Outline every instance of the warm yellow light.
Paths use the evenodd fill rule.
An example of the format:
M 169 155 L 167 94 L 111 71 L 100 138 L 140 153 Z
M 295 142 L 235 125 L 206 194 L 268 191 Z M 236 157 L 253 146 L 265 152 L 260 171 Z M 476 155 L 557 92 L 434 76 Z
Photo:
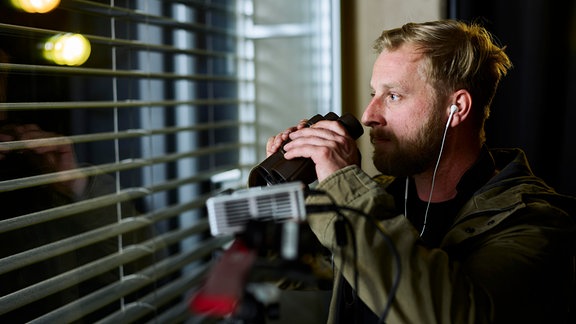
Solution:
M 90 55 L 91 49 L 90 42 L 83 36 L 79 34 L 65 33 L 67 34 L 59 34 L 52 37 L 44 44 L 44 57 L 49 60 L 59 65 L 79 66 L 86 62 Z
M 56 8 L 60 4 L 60 0 L 12 0 L 12 4 L 17 8 L 29 13 L 46 13 Z

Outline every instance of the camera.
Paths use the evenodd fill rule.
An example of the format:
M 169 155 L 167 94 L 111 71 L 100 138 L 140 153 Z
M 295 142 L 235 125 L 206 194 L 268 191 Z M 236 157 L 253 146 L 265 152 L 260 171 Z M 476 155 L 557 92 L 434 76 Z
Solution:
M 317 179 L 314 162 L 309 158 L 297 158 L 289 160 L 284 158 L 284 153 L 283 146 L 291 141 L 288 139 L 282 144 L 280 149 L 251 170 L 248 180 L 249 187 L 272 185 L 288 182 L 299 181 L 309 184 L 313 182 Z M 323 116 L 319 114 L 314 116 L 307 121 L 306 128 L 321 120 L 335 120 L 341 123 L 345 128 L 350 136 L 356 139 L 360 137 L 364 131 L 360 122 L 352 114 L 345 114 L 340 117 L 336 113 L 330 112 Z

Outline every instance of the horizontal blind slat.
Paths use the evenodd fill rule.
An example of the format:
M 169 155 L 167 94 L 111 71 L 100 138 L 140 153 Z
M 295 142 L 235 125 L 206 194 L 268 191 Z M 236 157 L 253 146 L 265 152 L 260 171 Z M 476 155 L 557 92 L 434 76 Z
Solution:
M 191 126 L 171 127 L 156 129 L 130 129 L 122 131 L 76 135 L 54 137 L 25 140 L 5 142 L 0 142 L 0 153 L 18 150 L 72 144 L 86 143 L 107 140 L 112 140 L 143 137 L 146 136 L 172 134 L 190 131 L 195 131 L 216 130 L 220 128 L 237 127 L 244 125 L 236 121 L 224 121 L 225 122 L 195 124 Z
M 96 310 L 137 290 L 150 283 L 142 280 L 130 280 L 130 278 L 160 278 L 210 254 L 214 250 L 221 247 L 226 243 L 230 241 L 231 237 L 218 237 L 206 240 L 200 245 L 191 250 L 171 256 L 160 262 L 147 268 L 120 282 L 108 286 L 93 293 L 68 304 L 33 321 L 30 323 L 50 323 L 56 320 L 70 322 L 79 319 L 78 317 L 90 312 Z M 209 269 L 209 265 L 199 266 L 189 273 L 185 274 L 175 282 L 169 284 L 169 293 L 173 293 L 172 287 L 188 290 L 188 288 L 200 282 Z M 154 298 L 155 292 L 150 293 L 152 294 L 141 298 L 146 304 L 154 304 L 149 299 Z M 117 316 L 112 314 L 111 317 Z
M 0 69 L 7 69 L 11 72 L 28 72 L 36 75 L 41 74 L 60 75 L 64 74 L 69 75 L 87 76 L 108 77 L 120 77 L 146 79 L 182 80 L 201 81 L 245 82 L 249 79 L 242 79 L 236 76 L 201 74 L 180 74 L 168 72 L 152 72 L 137 70 L 124 70 L 97 68 L 73 67 L 58 66 L 38 65 L 25 64 L 5 63 L 0 63 Z
M 197 324 L 208 323 L 212 319 L 207 319 L 205 315 L 195 314 L 191 313 L 188 303 L 179 303 L 174 305 L 169 309 L 164 310 L 160 313 L 155 316 L 155 320 L 159 323 L 178 323 Z
M 196 49 L 185 49 L 167 45 L 147 43 L 139 41 L 115 38 L 110 38 L 92 35 L 83 34 L 83 36 L 93 44 L 106 44 L 106 46 L 127 47 L 134 51 L 140 50 L 145 51 L 152 51 L 176 54 L 182 54 L 194 56 L 199 56 L 240 60 L 249 60 L 246 58 L 233 53 Z M 64 33 L 63 31 L 40 29 L 32 27 L 4 24 L 5 23 L 0 23 L 0 31 L 4 33 L 11 31 L 18 34 L 27 34 L 32 33 L 40 35 L 44 38 Z
M 2 303 L 0 303 L 0 315 L 17 308 L 41 299 L 70 287 L 74 286 L 93 277 L 97 276 L 148 255 L 182 240 L 187 237 L 205 231 L 209 228 L 207 222 L 199 222 L 198 225 L 189 227 L 181 230 L 173 231 L 157 236 L 143 243 L 126 247 L 120 252 L 107 256 L 41 282 L 2 297 Z
M 0 221 L 0 234 L 6 232 L 17 229 L 68 216 L 118 203 L 125 202 L 129 200 L 143 197 L 151 193 L 174 188 L 188 183 L 192 183 L 208 179 L 214 175 L 230 168 L 223 168 L 204 172 L 191 177 L 177 179 L 146 188 L 128 188 L 112 194 L 84 200 L 67 205 L 44 210 Z
M 140 160 L 132 159 L 124 160 L 117 163 L 104 164 L 51 173 L 9 180 L 0 182 L 0 192 L 3 192 L 66 181 L 107 173 L 126 170 L 134 169 L 156 164 L 176 161 L 181 159 L 201 156 L 235 149 L 240 147 L 239 143 L 222 144 L 211 147 L 198 149 L 194 151 L 175 153 Z
M 137 259 L 148 254 L 148 250 L 133 248 L 127 248 L 122 251 L 122 254 L 108 256 L 60 275 L 51 278 L 13 293 L 3 296 L 0 305 L 0 315 L 46 297 L 57 292 L 76 285 L 86 280 L 129 262 Z
M 250 103 L 249 101 L 245 101 L 235 98 L 211 98 L 209 99 L 184 100 L 146 101 L 133 100 L 121 101 L 91 101 L 69 102 L 31 102 L 21 103 L 17 102 L 5 103 L 0 103 L 0 109 L 8 111 L 17 111 L 29 109 L 39 110 L 54 109 L 91 109 L 114 108 L 154 107 L 189 106 L 214 106 Z
M 182 277 L 166 285 L 159 287 L 157 291 L 149 294 L 140 299 L 135 303 L 129 304 L 135 307 L 128 312 L 124 309 L 116 312 L 98 322 L 99 323 L 117 323 L 121 321 L 135 322 L 139 319 L 165 304 L 172 299 L 190 290 L 195 284 L 199 284 L 206 277 L 197 278 L 184 274 Z M 191 259 L 185 255 L 179 256 L 175 260 L 168 263 L 163 263 L 161 273 L 166 273 L 175 271 L 186 266 L 192 261 L 197 260 L 220 248 L 230 241 L 231 237 L 219 237 L 209 239 L 204 242 L 207 245 L 200 247 L 204 253 Z M 137 304 L 152 306 L 147 308 L 140 308 Z M 206 268 L 205 275 L 210 268 Z
M 40 211 L 0 221 L 0 234 L 5 232 L 48 221 L 92 210 L 97 208 L 127 201 L 145 196 L 148 193 L 141 188 L 133 188 L 120 191 L 114 194 L 99 197 L 86 200 L 79 202 Z
M 138 219 L 134 218 L 128 219 L 120 224 L 113 224 L 75 236 L 69 238 L 54 242 L 20 253 L 9 256 L 0 260 L 0 274 L 2 274 L 66 253 L 112 237 L 126 233 L 130 231 L 145 227 L 151 225 L 144 219 Z
M 191 48 L 180 48 L 168 45 L 160 44 L 147 43 L 140 41 L 116 38 L 112 38 L 94 35 L 82 34 L 92 43 L 101 44 L 105 44 L 106 46 L 129 47 L 134 50 L 141 50 L 163 52 L 178 54 L 196 55 L 201 56 L 226 58 L 246 60 L 235 53 L 225 52 Z M 5 34 L 11 32 L 16 35 L 26 35 L 35 34 L 44 38 L 45 38 L 55 35 L 66 33 L 65 31 L 38 28 L 20 25 L 13 25 L 4 23 L 0 23 L 0 31 Z
M 94 293 L 86 296 L 70 303 L 58 309 L 44 315 L 29 322 L 30 324 L 37 323 L 52 323 L 61 322 L 70 323 L 81 319 L 84 315 L 88 314 L 124 297 L 126 293 L 136 291 L 148 283 L 128 278 L 114 285 L 110 285 Z M 208 270 L 206 266 L 199 266 L 190 273 L 186 274 L 178 279 L 177 283 L 191 286 L 199 283 Z M 209 242 L 204 249 L 212 248 Z
M 176 3 L 184 5 L 192 6 L 198 8 L 205 9 L 203 10 L 217 11 L 229 14 L 230 15 L 234 15 L 243 14 L 237 12 L 234 7 L 227 6 L 213 1 L 199 0 L 163 0 L 163 2 L 170 3 Z M 84 1 L 82 0 L 75 0 L 78 1 Z
M 149 24 L 183 29 L 200 31 L 210 33 L 225 35 L 234 35 L 232 30 L 221 28 L 217 28 L 213 26 L 191 22 L 180 21 L 164 16 L 148 14 L 140 10 L 135 10 L 88 1 L 74 0 L 76 1 L 63 2 L 59 7 L 64 9 L 79 10 L 86 13 L 102 14 L 103 16 Z
M 124 160 L 117 163 L 104 164 L 51 173 L 32 176 L 8 180 L 0 182 L 0 192 L 5 192 L 20 189 L 66 181 L 103 174 L 108 173 L 125 170 L 140 168 L 151 164 L 151 161 L 143 160 L 130 159 L 128 160 Z
M 211 195 L 202 195 L 187 203 L 170 206 L 158 211 L 154 211 L 135 217 L 124 218 L 121 222 L 108 225 L 74 236 L 54 242 L 29 250 L 0 259 L 0 275 L 25 266 L 51 258 L 107 239 L 149 226 L 157 222 L 168 219 L 186 211 L 203 207 L 205 202 Z

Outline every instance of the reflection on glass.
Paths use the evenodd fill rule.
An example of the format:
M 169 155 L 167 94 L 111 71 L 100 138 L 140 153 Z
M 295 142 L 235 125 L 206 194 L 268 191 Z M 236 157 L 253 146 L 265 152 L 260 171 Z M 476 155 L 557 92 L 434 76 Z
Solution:
M 57 7 L 60 3 L 60 0 L 12 0 L 12 4 L 17 8 L 26 12 L 31 13 L 46 13 L 51 11 Z
M 83 64 L 89 58 L 91 50 L 90 42 L 81 34 L 65 33 L 67 34 L 59 34 L 52 37 L 44 44 L 44 57 L 50 61 L 59 65 L 78 66 Z

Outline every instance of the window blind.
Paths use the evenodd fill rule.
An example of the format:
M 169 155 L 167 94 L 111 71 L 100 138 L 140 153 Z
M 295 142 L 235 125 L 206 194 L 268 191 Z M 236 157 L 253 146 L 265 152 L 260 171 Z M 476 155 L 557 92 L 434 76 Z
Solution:
M 240 0 L 185 1 L 181 0 L 117 0 L 101 1 L 65 0 L 48 13 L 29 13 L 7 1 L 0 3 L 0 188 L 0 322 L 100 322 L 104 323 L 179 322 L 198 318 L 187 310 L 187 300 L 207 271 L 211 254 L 231 238 L 211 238 L 204 210 L 206 199 L 223 189 L 240 184 L 240 177 L 230 171 L 247 169 L 242 150 L 254 150 L 249 134 L 254 124 L 246 114 L 252 107 L 252 57 L 248 55 L 242 27 L 245 17 Z M 58 45 L 50 44 L 58 35 L 82 35 L 90 45 L 90 57 L 80 65 L 53 60 Z

